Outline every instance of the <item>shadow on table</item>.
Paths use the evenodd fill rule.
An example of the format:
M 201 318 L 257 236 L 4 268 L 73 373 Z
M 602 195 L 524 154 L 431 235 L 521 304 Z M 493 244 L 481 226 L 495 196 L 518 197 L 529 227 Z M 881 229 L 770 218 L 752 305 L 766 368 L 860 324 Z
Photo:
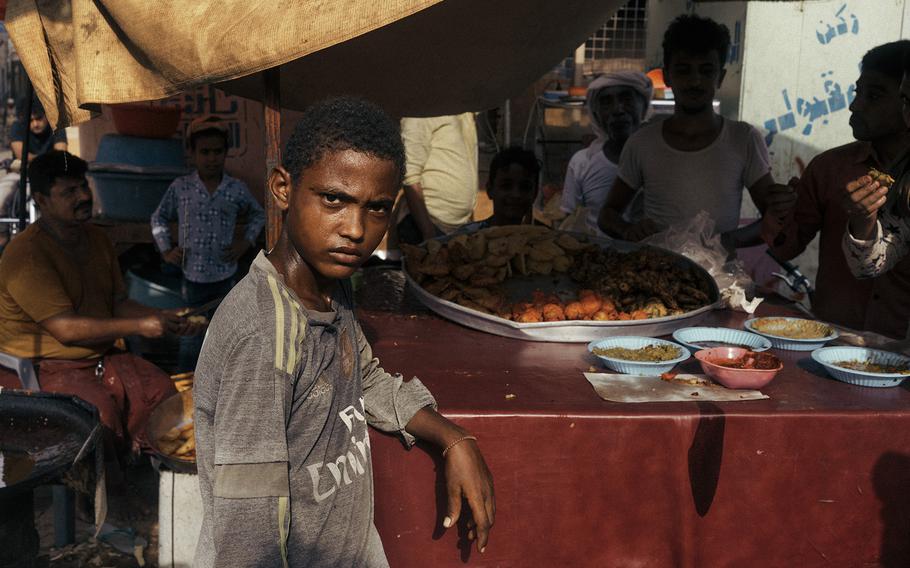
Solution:
M 723 455 L 725 426 L 725 415 L 722 409 L 713 403 L 697 402 L 700 415 L 694 437 L 688 452 L 688 466 L 691 490 L 695 507 L 699 516 L 704 517 L 709 511 L 716 493 Z
M 910 566 L 910 455 L 893 452 L 887 452 L 882 455 L 874 466 L 872 473 L 874 487 L 877 496 L 882 503 L 881 516 L 883 523 L 883 531 L 880 564 L 885 568 Z

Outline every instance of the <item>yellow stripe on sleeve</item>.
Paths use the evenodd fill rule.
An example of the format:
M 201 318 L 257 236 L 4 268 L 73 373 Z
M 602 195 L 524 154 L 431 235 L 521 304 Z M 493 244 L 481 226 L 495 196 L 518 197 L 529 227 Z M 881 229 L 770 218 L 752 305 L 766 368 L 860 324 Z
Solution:
M 277 282 L 272 274 L 267 276 L 275 307 L 276 335 L 275 359 L 274 366 L 280 370 L 284 370 L 284 308 L 283 303 Z
M 278 514 L 279 536 L 279 546 L 283 568 L 288 568 L 287 544 L 289 529 L 289 504 L 288 497 L 278 497 Z

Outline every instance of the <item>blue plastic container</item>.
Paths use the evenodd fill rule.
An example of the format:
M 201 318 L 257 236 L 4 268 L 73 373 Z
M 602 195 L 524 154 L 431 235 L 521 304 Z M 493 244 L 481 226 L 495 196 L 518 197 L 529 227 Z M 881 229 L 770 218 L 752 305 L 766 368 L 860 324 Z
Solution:
M 179 170 L 185 167 L 183 142 L 178 138 L 166 139 L 143 138 L 113 134 L 105 134 L 100 141 L 95 160 L 99 164 L 124 164 L 143 167 L 172 167 Z
M 96 216 L 106 219 L 130 221 L 148 221 L 160 202 L 164 194 L 177 175 L 130 174 L 91 171 L 86 174 L 93 181 L 92 186 L 95 203 Z

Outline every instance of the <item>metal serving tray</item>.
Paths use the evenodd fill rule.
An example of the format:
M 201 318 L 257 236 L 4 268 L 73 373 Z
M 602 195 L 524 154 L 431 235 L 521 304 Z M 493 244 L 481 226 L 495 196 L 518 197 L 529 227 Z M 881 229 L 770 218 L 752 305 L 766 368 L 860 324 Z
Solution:
M 419 300 L 428 308 L 442 317 L 471 328 L 497 335 L 530 341 L 585 343 L 607 337 L 629 335 L 656 337 L 672 334 L 675 330 L 697 324 L 712 310 L 720 307 L 719 292 L 715 281 L 706 270 L 683 255 L 664 249 L 659 249 L 700 272 L 706 277 L 711 284 L 714 303 L 680 315 L 642 320 L 618 321 L 572 321 L 529 323 L 519 323 L 464 307 L 430 294 L 412 279 L 406 269 L 406 257 L 402 261 L 407 282 Z M 542 276 L 511 279 L 504 286 L 511 301 L 524 301 L 530 298 L 532 291 L 538 290 L 563 296 L 576 294 L 577 286 L 566 275 L 560 277 Z M 613 248 L 623 253 L 651 247 L 622 241 L 609 241 L 588 237 L 588 241 L 601 245 L 604 249 Z M 441 237 L 437 240 L 445 242 L 449 237 Z

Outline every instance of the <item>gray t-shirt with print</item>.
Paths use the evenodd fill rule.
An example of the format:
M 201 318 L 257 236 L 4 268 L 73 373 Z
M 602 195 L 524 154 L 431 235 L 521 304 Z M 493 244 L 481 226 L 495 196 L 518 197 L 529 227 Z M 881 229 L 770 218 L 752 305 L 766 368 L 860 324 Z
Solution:
M 383 431 L 399 433 L 409 447 L 415 441 L 403 428 L 418 410 L 436 402 L 417 378 L 407 382 L 382 370 L 354 316 L 351 290 L 346 282 L 340 285 L 330 313 L 308 311 L 261 252 L 247 276 L 232 290 L 211 321 L 196 371 L 194 394 L 197 462 L 204 515 L 194 566 L 387 566 L 387 561 L 373 521 L 373 484 L 367 423 Z

